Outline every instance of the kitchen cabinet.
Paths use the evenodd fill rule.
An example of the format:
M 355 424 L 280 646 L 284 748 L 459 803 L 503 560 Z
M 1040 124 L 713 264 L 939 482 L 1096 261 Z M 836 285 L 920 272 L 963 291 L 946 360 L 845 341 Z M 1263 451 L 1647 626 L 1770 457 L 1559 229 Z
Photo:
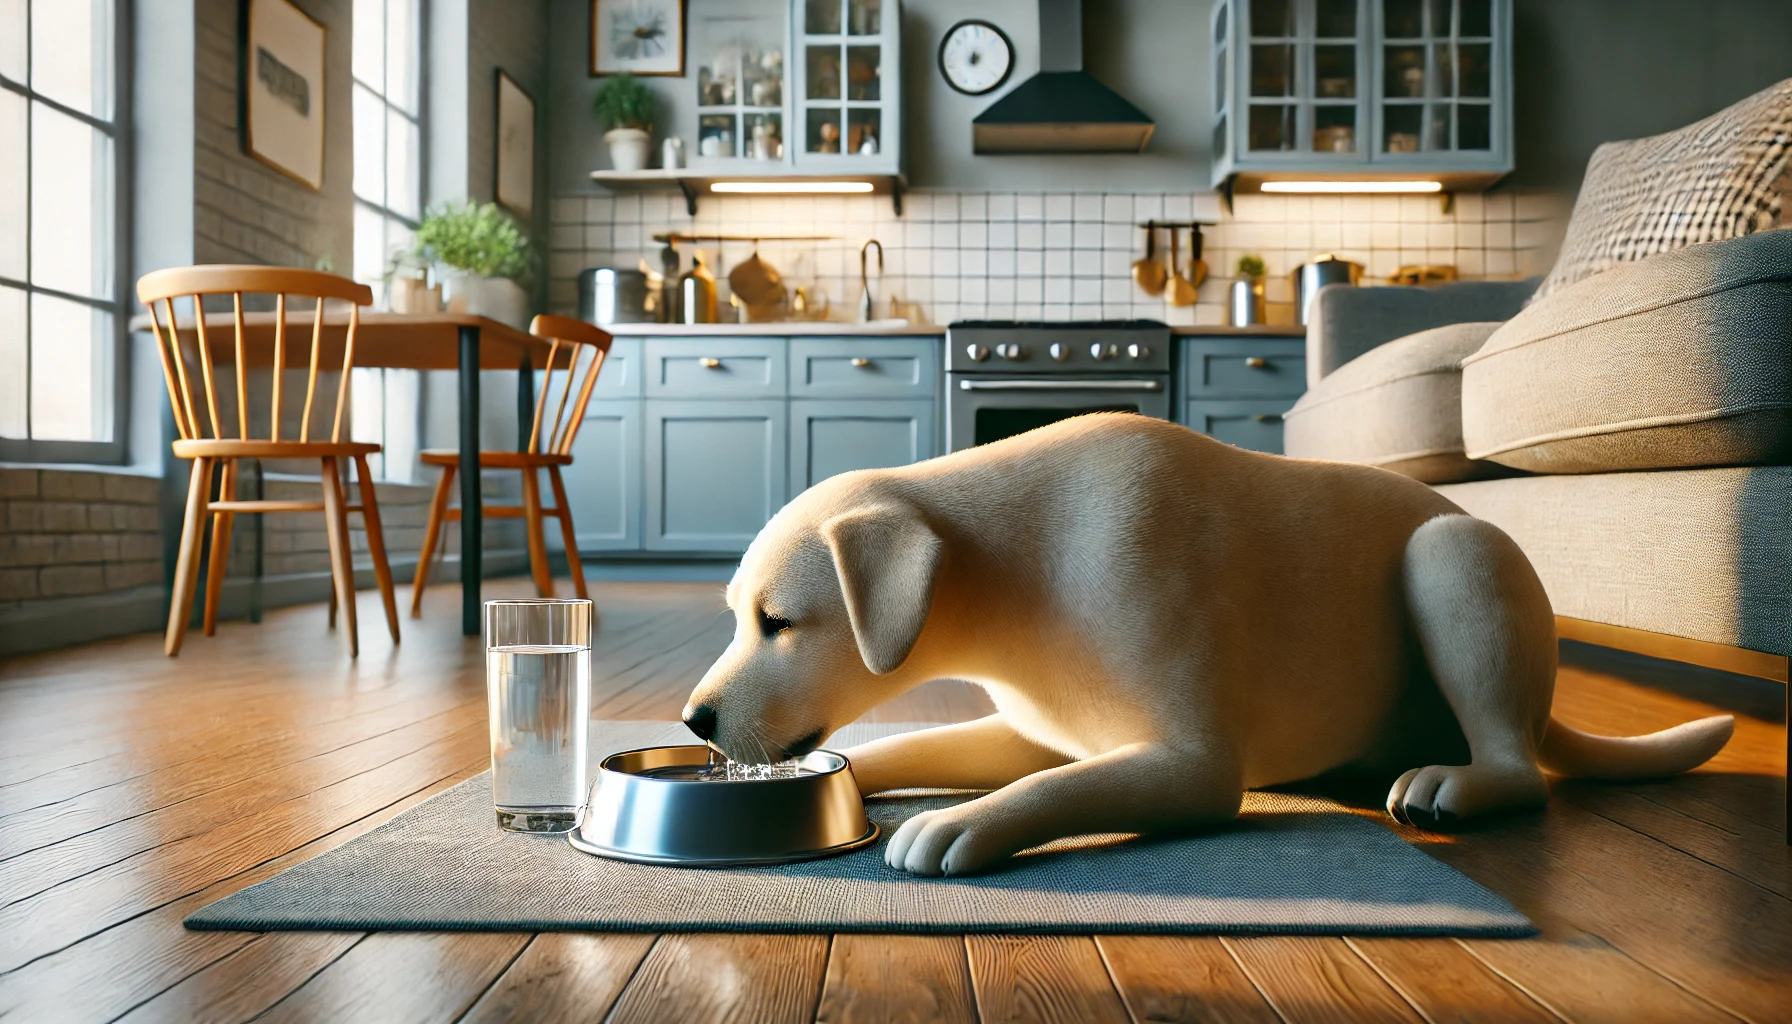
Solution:
M 1192 429 L 1240 447 L 1280 454 L 1282 449 L 1282 417 L 1305 390 L 1305 342 L 1303 338 L 1197 336 L 1180 338 L 1178 379 L 1181 421 Z
M 787 473 L 786 402 L 774 400 L 648 400 L 645 404 L 645 511 L 644 547 L 649 551 L 742 552 L 785 500 Z
M 1446 189 L 1484 189 L 1512 170 L 1511 0 L 1222 0 L 1214 6 L 1209 23 L 1213 74 L 1213 182 L 1216 186 L 1325 176 L 1347 180 L 1410 179 L 1439 180 Z
M 790 493 L 791 498 L 818 482 L 847 471 L 908 465 L 935 455 L 935 404 L 930 400 L 815 400 L 793 399 L 790 404 Z
M 793 166 L 801 171 L 823 174 L 900 174 L 901 102 L 900 6 L 897 0 L 794 0 L 791 20 L 794 49 L 793 97 L 799 135 L 791 155 Z
M 575 450 L 575 463 L 564 472 L 582 553 L 595 556 L 645 552 L 697 556 L 739 553 L 786 500 L 822 479 L 848 470 L 908 464 L 937 454 L 940 338 L 905 336 L 840 337 L 618 337 L 599 376 Z

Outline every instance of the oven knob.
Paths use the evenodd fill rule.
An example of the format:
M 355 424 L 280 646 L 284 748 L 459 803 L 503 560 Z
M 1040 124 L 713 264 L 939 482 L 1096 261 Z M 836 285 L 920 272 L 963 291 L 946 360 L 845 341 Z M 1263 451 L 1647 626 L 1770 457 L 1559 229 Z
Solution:
M 1099 361 L 1109 360 L 1118 357 L 1118 346 L 1114 343 L 1101 343 L 1097 342 L 1090 345 L 1090 353 L 1093 358 Z
M 966 355 L 974 362 L 981 362 L 986 360 L 990 354 L 988 348 L 982 345 L 973 343 L 966 346 Z
M 1151 352 L 1149 347 L 1143 344 L 1133 343 L 1128 346 L 1127 351 L 1130 358 L 1136 361 L 1149 359 Z
M 1011 343 L 1006 343 L 996 346 L 996 355 L 1011 361 L 1017 361 L 1025 358 L 1027 351 L 1022 345 Z
M 1062 343 L 1053 342 L 1049 347 L 1048 351 L 1051 358 L 1055 361 L 1064 362 L 1070 357 L 1070 350 L 1068 346 Z

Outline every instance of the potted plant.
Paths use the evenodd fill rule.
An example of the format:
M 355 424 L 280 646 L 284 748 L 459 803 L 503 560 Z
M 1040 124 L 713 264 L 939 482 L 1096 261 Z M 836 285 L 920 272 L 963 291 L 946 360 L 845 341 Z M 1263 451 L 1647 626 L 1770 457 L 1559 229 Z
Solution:
M 1231 286 L 1230 317 L 1231 325 L 1241 327 L 1264 323 L 1266 319 L 1266 307 L 1264 283 L 1266 268 L 1263 258 L 1254 254 L 1245 254 L 1238 259 L 1236 267 L 1238 278 Z
M 415 252 L 438 268 L 443 283 L 443 297 L 449 311 L 486 316 L 526 331 L 530 315 L 530 286 L 535 268 L 535 251 L 524 229 L 495 205 L 469 202 L 444 204 L 427 212 L 416 233 Z
M 607 130 L 603 137 L 609 151 L 612 167 L 619 171 L 640 171 L 647 167 L 652 132 L 655 101 L 654 93 L 641 80 L 630 74 L 624 73 L 609 79 L 597 94 L 594 105 L 595 115 Z

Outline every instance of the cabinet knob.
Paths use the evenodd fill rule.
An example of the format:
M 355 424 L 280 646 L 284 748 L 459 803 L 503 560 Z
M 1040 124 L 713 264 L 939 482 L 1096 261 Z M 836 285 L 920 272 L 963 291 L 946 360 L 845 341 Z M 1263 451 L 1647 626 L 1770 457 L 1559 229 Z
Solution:
M 1274 423 L 1283 421 L 1283 416 L 1279 414 L 1257 414 L 1252 417 L 1256 422 L 1265 423 Z
M 721 368 L 721 362 L 718 358 L 710 357 L 704 357 L 699 360 L 701 366 L 707 369 L 717 369 Z
M 1259 369 L 1264 369 L 1268 367 L 1268 363 L 1265 358 L 1256 356 L 1246 357 L 1245 364 L 1248 368 Z
M 871 360 L 864 357 L 855 357 L 850 360 L 850 365 L 857 368 L 865 368 L 871 366 Z

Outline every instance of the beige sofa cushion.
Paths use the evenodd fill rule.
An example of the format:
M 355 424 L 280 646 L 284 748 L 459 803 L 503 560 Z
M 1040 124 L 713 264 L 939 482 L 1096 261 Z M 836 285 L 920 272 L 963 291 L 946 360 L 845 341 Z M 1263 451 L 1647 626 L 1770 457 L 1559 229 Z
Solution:
M 1456 324 L 1415 333 L 1377 347 L 1348 362 L 1318 382 L 1285 416 L 1284 449 L 1289 456 L 1351 462 L 1382 467 L 1431 484 L 1469 479 L 1499 470 L 1497 465 L 1477 464 L 1464 457 L 1460 418 L 1460 361 L 1479 348 L 1500 324 L 1489 322 Z
M 1538 473 L 1581 473 L 1658 468 L 1781 463 L 1792 457 L 1792 231 L 1774 231 L 1662 253 L 1640 262 L 1622 264 L 1534 303 L 1493 333 L 1481 350 L 1462 361 L 1462 427 L 1468 456 Z
M 1792 654 L 1792 466 L 1772 466 L 1564 476 L 1532 476 L 1441 486 L 1438 492 L 1470 514 L 1495 524 L 1513 538 L 1539 573 L 1555 614 L 1778 654 Z
M 1533 302 L 1611 267 L 1689 245 L 1739 237 L 1774 228 L 1792 227 L 1792 210 L 1786 202 L 1787 170 L 1792 164 L 1792 79 L 1784 80 L 1700 121 L 1657 136 L 1602 144 L 1591 156 L 1557 262 L 1536 291 Z

